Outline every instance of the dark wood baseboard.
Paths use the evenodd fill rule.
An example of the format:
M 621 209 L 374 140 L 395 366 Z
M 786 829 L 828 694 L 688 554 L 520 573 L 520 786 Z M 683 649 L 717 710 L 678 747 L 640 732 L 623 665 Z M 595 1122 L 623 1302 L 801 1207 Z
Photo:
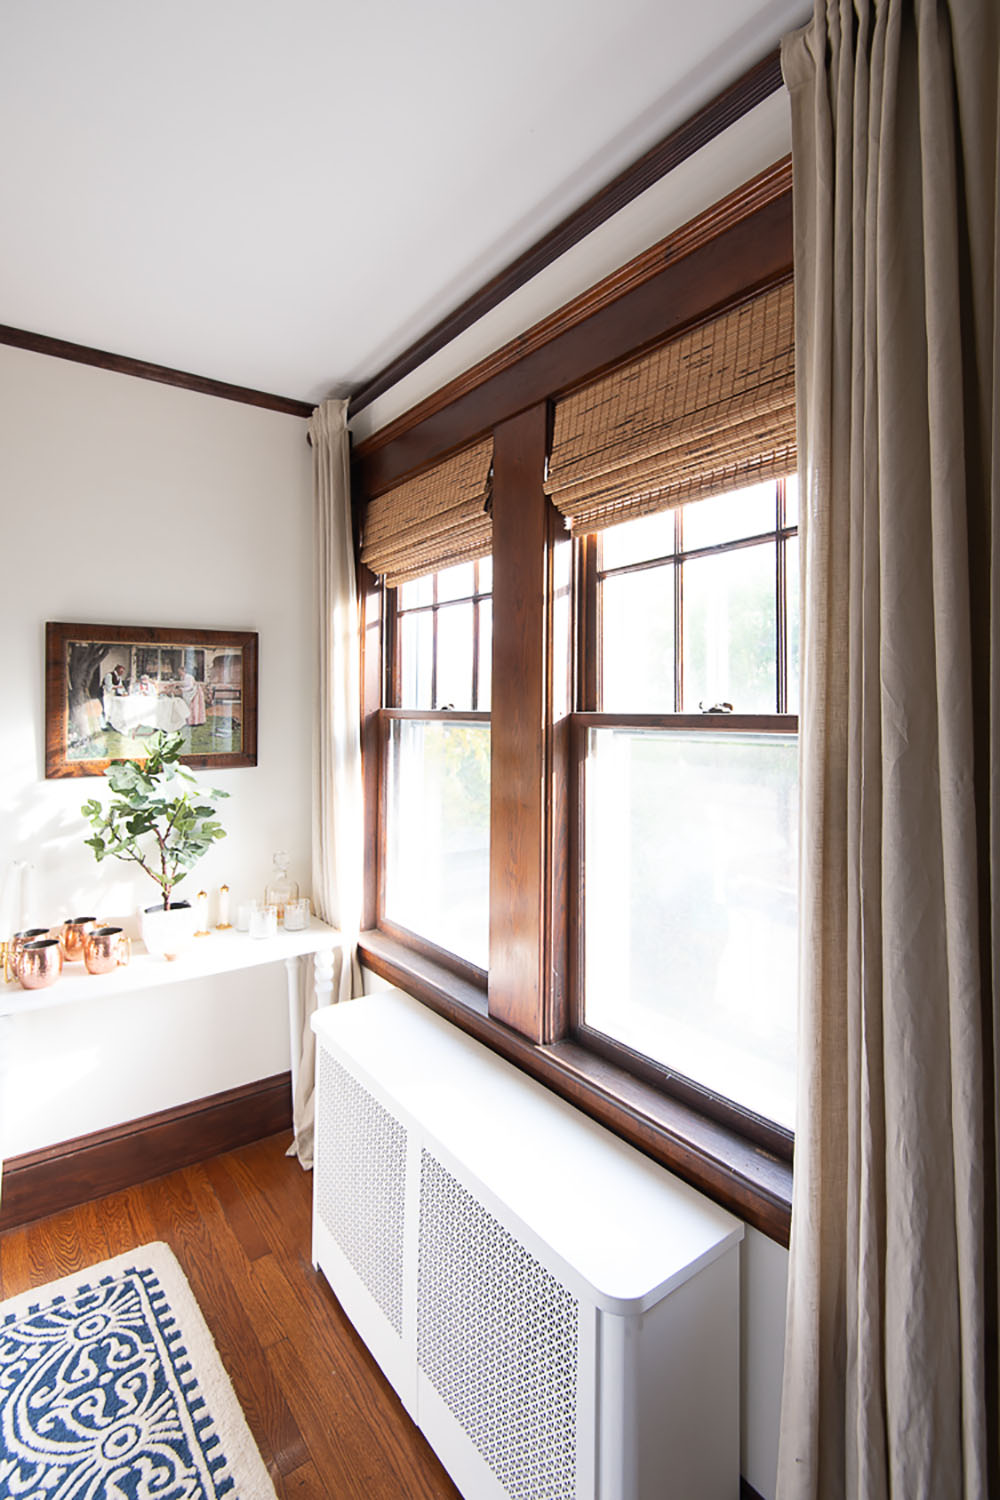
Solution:
M 0 1231 L 27 1223 L 264 1138 L 291 1127 L 291 1075 L 287 1072 L 13 1158 L 4 1163 L 0 1185 Z

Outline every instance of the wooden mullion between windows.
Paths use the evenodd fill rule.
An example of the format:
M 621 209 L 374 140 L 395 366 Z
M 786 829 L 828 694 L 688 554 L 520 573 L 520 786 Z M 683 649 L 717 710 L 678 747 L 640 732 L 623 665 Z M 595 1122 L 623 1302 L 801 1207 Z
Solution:
M 547 442 L 548 408 L 544 401 L 495 428 L 494 434 L 493 543 L 493 644 L 491 762 L 489 1015 L 537 1043 L 547 1040 L 550 962 L 546 894 L 549 888 L 547 836 L 551 743 L 547 711 L 551 689 L 548 586 L 549 522 L 548 502 L 542 487 Z

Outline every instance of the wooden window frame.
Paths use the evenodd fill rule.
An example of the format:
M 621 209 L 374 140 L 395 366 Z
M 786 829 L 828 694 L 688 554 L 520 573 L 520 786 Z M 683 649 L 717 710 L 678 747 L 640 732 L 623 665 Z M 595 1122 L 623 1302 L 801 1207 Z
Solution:
M 786 1143 L 763 1134 L 737 1112 L 723 1119 L 698 1094 L 646 1075 L 633 1061 L 573 1030 L 569 1000 L 571 871 L 578 856 L 572 762 L 587 714 L 553 718 L 553 669 L 572 650 L 576 703 L 596 705 L 596 618 L 588 621 L 576 642 L 554 640 L 553 558 L 564 525 L 542 490 L 553 400 L 616 363 L 792 275 L 790 171 L 781 163 L 760 186 L 710 210 L 700 231 L 687 226 L 642 259 L 642 277 L 618 278 L 616 295 L 592 294 L 592 311 L 554 321 L 552 336 L 542 343 L 527 336 L 525 357 L 490 363 L 479 384 L 464 383 L 452 402 L 419 408 L 412 424 L 396 423 L 383 441 L 369 440 L 356 455 L 355 475 L 359 504 L 491 431 L 494 437 L 491 866 L 491 967 L 486 982 L 378 920 L 383 858 L 379 850 L 378 814 L 385 750 L 381 685 L 386 623 L 378 581 L 360 569 L 363 619 L 363 747 L 367 848 L 362 961 L 375 973 L 408 991 L 780 1243 L 788 1243 L 792 1172 Z M 577 582 L 585 584 L 596 560 L 584 542 L 576 560 Z

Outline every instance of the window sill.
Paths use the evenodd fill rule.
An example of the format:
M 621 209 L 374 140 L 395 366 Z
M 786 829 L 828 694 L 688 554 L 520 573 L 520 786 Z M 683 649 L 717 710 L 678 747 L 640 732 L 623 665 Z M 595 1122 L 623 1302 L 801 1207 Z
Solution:
M 365 967 L 428 1006 L 570 1102 L 777 1243 L 788 1245 L 791 1209 L 792 1166 L 738 1134 L 569 1039 L 539 1046 L 489 1016 L 485 991 L 378 930 L 369 930 L 360 935 L 360 958 Z

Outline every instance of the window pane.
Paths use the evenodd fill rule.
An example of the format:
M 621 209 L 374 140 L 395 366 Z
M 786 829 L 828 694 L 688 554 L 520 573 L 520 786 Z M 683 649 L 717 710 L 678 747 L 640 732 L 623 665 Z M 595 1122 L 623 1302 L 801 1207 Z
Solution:
M 490 760 L 490 728 L 484 724 L 395 721 L 389 727 L 386 847 L 385 916 L 433 943 L 485 969 L 488 965 Z
M 606 712 L 674 712 L 674 699 L 673 564 L 638 572 L 604 578 L 601 588 L 602 681 L 601 708 Z
M 800 682 L 800 567 L 799 540 L 797 536 L 788 539 L 786 545 L 787 651 L 788 665 L 787 712 L 799 714 Z
M 400 610 L 405 610 L 433 603 L 433 585 L 434 575 L 430 574 L 400 586 L 398 601 Z
M 492 632 L 492 599 L 484 599 L 478 603 L 479 615 L 479 658 L 478 681 L 478 700 L 476 707 L 483 711 L 489 710 L 491 702 Z
M 437 597 L 439 602 L 470 597 L 474 591 L 474 564 L 470 562 L 457 565 L 440 571 L 437 575 Z
M 492 589 L 492 557 L 488 556 L 479 560 L 478 567 L 478 588 L 480 593 L 489 593 Z
M 473 629 L 473 604 L 469 602 L 439 609 L 437 613 L 438 651 L 436 702 L 435 707 L 471 710 L 473 706 L 472 695 L 472 671 L 474 640 Z
M 776 709 L 776 603 L 775 546 L 773 542 L 686 562 L 683 566 L 683 623 L 684 712 L 693 713 L 720 701 L 730 702 L 737 713 L 774 713 Z
M 610 527 L 601 533 L 601 569 L 606 570 L 671 555 L 674 551 L 674 516 L 672 511 L 665 511 Z
M 687 505 L 683 509 L 683 549 L 688 551 L 773 531 L 776 525 L 776 481 L 769 482 Z
M 797 741 L 790 736 L 591 729 L 586 770 L 585 929 L 585 1017 L 587 1024 L 785 1127 L 793 1126 L 796 970 Z
M 433 619 L 431 612 L 402 615 L 400 622 L 400 648 L 401 652 L 400 673 L 401 707 L 412 709 L 432 709 Z

